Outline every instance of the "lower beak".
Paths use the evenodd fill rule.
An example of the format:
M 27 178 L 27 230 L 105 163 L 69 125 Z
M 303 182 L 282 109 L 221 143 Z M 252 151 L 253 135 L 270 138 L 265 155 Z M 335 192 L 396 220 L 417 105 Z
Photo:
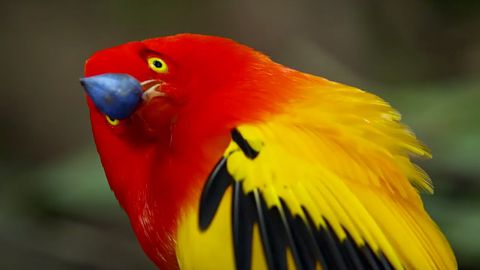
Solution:
M 127 118 L 132 115 L 141 102 L 143 92 L 141 83 L 133 77 L 127 74 L 107 73 L 80 79 L 81 84 L 99 111 L 113 119 L 122 119 Z

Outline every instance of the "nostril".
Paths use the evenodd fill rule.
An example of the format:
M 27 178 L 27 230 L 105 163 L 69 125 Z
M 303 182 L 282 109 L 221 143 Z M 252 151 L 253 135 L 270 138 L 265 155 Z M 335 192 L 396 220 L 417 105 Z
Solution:
M 154 79 L 150 79 L 152 80 L 148 80 L 141 82 L 142 90 L 145 92 L 151 89 L 153 86 L 160 85 L 164 82 L 163 81 Z

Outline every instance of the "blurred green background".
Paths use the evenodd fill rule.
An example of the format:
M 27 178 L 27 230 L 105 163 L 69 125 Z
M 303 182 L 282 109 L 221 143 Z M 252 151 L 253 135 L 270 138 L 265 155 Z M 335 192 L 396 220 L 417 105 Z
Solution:
M 133 40 L 184 32 L 190 32 L 225 36 L 249 45 L 269 55 L 276 61 L 297 69 L 360 87 L 381 95 L 402 112 L 405 120 L 433 151 L 434 159 L 420 163 L 431 175 L 436 185 L 436 196 L 425 196 L 427 207 L 454 247 L 461 269 L 479 269 L 480 260 L 480 1 L 416 0 L 349 0 L 331 1 L 309 0 L 303 1 L 273 0 L 135 1 L 31 1 L 0 1 L 0 52 L 1 58 L 0 127 L 0 269 L 154 269 L 137 244 L 127 220 L 109 189 L 93 145 L 85 101 L 78 79 L 82 76 L 83 62 L 96 50 Z

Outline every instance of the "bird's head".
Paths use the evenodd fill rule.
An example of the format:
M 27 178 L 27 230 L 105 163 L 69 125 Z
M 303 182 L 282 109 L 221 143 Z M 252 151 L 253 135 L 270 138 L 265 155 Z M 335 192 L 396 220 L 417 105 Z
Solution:
M 126 132 L 129 125 L 136 134 L 152 135 L 157 138 L 163 133 L 168 133 L 171 124 L 176 121 L 179 112 L 188 105 L 195 105 L 208 104 L 214 94 L 220 91 L 234 93 L 246 80 L 245 76 L 258 64 L 269 60 L 249 48 L 227 39 L 215 37 L 189 34 L 158 38 L 137 42 L 132 42 L 97 52 L 85 63 L 85 77 L 80 80 L 87 93 L 94 127 L 101 125 Z

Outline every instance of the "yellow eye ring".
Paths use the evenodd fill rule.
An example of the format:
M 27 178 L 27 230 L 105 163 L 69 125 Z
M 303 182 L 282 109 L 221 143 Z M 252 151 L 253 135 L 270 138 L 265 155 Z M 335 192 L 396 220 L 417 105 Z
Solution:
M 147 59 L 147 60 L 149 67 L 154 71 L 158 73 L 164 73 L 168 72 L 168 68 L 166 63 L 161 59 L 157 57 L 151 57 Z
M 112 119 L 111 117 L 107 116 L 106 116 L 107 121 L 110 125 L 115 126 L 116 126 L 121 122 L 117 119 Z

